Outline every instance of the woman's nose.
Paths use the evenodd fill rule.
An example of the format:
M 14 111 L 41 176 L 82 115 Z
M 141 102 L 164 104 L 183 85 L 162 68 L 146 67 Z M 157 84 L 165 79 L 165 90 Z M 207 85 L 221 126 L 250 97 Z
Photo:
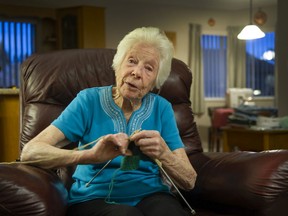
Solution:
M 141 77 L 142 76 L 143 68 L 144 67 L 138 66 L 137 67 L 136 66 L 132 72 L 132 75 L 136 77 L 137 78 Z

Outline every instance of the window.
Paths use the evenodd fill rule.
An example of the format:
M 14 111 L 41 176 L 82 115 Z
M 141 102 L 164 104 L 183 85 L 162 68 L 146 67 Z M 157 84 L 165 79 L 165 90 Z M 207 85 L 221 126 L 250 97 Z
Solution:
M 266 33 L 266 37 L 259 39 L 246 41 L 246 87 L 256 90 L 260 90 L 261 94 L 258 96 L 274 96 L 274 72 L 275 64 L 274 59 L 275 55 L 274 50 L 275 36 L 274 31 L 270 33 Z M 202 35 L 201 43 L 203 54 L 204 85 L 205 98 L 221 98 L 225 97 L 227 76 L 226 56 L 227 50 L 227 36 L 211 35 Z
M 246 41 L 246 86 L 255 90 L 260 90 L 261 94 L 258 96 L 274 96 L 274 71 L 275 65 L 274 56 L 275 58 L 274 47 L 275 40 L 274 37 L 274 32 L 270 33 L 266 33 L 265 37 L 260 39 L 254 40 Z
M 19 87 L 20 82 L 19 78 L 20 66 L 23 61 L 30 55 L 35 52 L 35 24 L 27 22 L 0 21 L 0 88 L 8 88 L 14 86 Z
M 226 59 L 226 50 L 227 38 L 226 36 L 210 35 L 203 35 L 201 39 L 201 45 L 203 53 L 203 60 L 204 82 L 204 91 L 205 97 L 211 98 L 224 97 L 226 92 L 226 76 L 227 72 Z

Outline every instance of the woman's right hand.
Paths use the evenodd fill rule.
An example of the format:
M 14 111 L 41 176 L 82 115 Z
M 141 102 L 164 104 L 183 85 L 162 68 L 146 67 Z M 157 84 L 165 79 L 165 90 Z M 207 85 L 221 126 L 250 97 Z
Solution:
M 132 153 L 128 150 L 127 150 L 129 143 L 129 138 L 127 134 L 123 133 L 119 133 L 115 134 L 109 134 L 104 136 L 89 150 L 87 151 L 90 151 L 90 156 L 93 161 L 97 163 L 105 162 L 114 158 L 120 155 L 129 155 Z

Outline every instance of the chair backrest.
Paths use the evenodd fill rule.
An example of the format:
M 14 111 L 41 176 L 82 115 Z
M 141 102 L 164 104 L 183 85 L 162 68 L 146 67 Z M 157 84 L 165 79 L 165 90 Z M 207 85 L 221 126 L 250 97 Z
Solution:
M 114 84 L 115 80 L 115 74 L 111 66 L 115 50 L 109 49 L 78 49 L 74 50 L 64 50 L 41 54 L 36 54 L 30 57 L 22 64 L 21 73 L 20 102 L 20 150 L 31 139 L 51 123 L 65 108 L 69 104 L 79 91 L 88 87 L 110 85 Z M 173 59 L 171 72 L 168 79 L 160 90 L 154 90 L 158 93 L 172 103 L 180 133 L 183 141 L 186 146 L 186 153 L 201 152 L 202 148 L 194 118 L 189 97 L 192 78 L 191 70 L 180 60 Z

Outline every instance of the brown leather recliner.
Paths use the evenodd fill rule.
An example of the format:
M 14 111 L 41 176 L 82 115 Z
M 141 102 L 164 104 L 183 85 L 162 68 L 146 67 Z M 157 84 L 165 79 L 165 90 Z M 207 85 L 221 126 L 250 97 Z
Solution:
M 288 214 L 288 151 L 284 150 L 261 152 L 203 153 L 200 139 L 194 119 L 189 98 L 192 75 L 188 67 L 181 60 L 173 59 L 171 74 L 161 89 L 155 91 L 172 103 L 180 133 L 190 160 L 198 174 L 195 187 L 192 191 L 186 192 L 182 191 L 190 204 L 196 211 L 198 215 L 224 215 L 283 216 Z M 88 49 L 84 50 L 66 50 L 43 54 L 36 54 L 25 61 L 22 66 L 21 77 L 20 102 L 20 150 L 32 138 L 45 128 L 57 117 L 76 95 L 80 90 L 88 87 L 114 84 L 115 78 L 111 65 L 115 50 L 107 49 Z M 0 215 L 27 216 L 42 216 L 46 215 L 57 216 L 65 215 L 67 192 L 72 182 L 71 175 L 74 167 L 66 167 L 55 170 L 46 170 L 31 166 L 16 163 L 12 164 L 0 164 Z M 67 145 L 60 145 L 61 148 L 73 148 L 75 144 L 71 143 Z

